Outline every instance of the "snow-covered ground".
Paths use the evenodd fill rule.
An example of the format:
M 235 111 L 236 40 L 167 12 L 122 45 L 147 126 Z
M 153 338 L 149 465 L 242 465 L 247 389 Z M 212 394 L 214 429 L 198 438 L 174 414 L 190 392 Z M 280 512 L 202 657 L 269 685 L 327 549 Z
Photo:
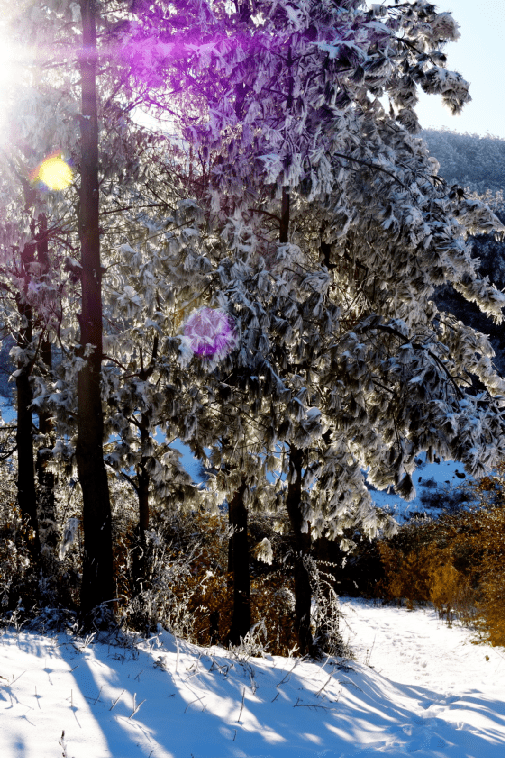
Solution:
M 379 754 L 392 757 L 413 755 L 423 758 L 501 758 L 505 753 L 505 657 L 503 649 L 472 645 L 470 631 L 456 627 L 449 629 L 434 612 L 375 606 L 371 602 L 344 598 L 345 631 L 355 652 L 355 660 L 312 663 L 277 657 L 240 660 L 219 648 L 204 649 L 178 641 L 165 632 L 135 650 L 81 642 L 63 635 L 48 637 L 26 632 L 5 632 L 0 639 L 0 755 L 4 758 L 141 758 L 339 758 Z

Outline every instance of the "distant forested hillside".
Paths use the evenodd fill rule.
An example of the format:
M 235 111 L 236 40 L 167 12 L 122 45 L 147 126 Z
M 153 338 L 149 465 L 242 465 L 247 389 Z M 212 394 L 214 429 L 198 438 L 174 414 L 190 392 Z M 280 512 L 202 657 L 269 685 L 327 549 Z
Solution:
M 436 158 L 440 164 L 439 176 L 443 177 L 449 184 L 456 184 L 482 196 L 487 196 L 487 201 L 504 224 L 505 222 L 505 140 L 490 136 L 482 138 L 477 135 L 463 134 L 447 131 L 423 130 L 420 135 L 426 142 L 432 156 Z M 505 330 L 503 325 L 496 325 L 475 306 L 464 299 L 450 287 L 444 287 L 439 290 L 436 299 L 438 306 L 453 313 L 458 319 L 491 337 L 491 341 L 496 352 L 495 364 L 502 375 L 505 375 Z M 505 288 L 505 241 L 496 241 L 493 235 L 479 235 L 472 238 L 474 256 L 481 260 L 480 271 L 501 289 Z
M 461 134 L 445 130 L 440 131 L 430 130 L 424 130 L 419 134 L 427 143 L 431 154 L 440 162 L 440 169 L 439 174 L 450 184 L 456 183 L 482 195 L 489 190 L 493 195 L 505 189 L 505 139 L 489 136 L 483 137 L 473 134 Z

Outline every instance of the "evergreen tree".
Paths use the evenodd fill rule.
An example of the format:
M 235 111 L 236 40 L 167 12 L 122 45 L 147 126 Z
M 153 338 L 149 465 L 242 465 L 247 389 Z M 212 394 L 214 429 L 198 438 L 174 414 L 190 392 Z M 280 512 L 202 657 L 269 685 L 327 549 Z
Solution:
M 271 402 L 269 429 L 274 438 L 284 423 L 284 401 L 294 402 L 296 382 L 303 382 L 296 424 L 281 433 L 290 451 L 286 497 L 299 545 L 301 577 L 309 523 L 335 536 L 351 523 L 373 535 L 378 526 L 359 468 L 369 468 L 369 482 L 380 488 L 394 484 L 405 498 L 413 495 L 412 472 L 416 455 L 424 449 L 463 461 L 474 475 L 493 463 L 503 451 L 502 384 L 488 358 L 493 354 L 485 337 L 472 332 L 437 310 L 431 298 L 438 283 L 445 281 L 499 320 L 504 295 L 479 278 L 464 238 L 470 231 L 504 229 L 487 208 L 439 180 L 424 145 L 409 134 L 419 129 L 414 110 L 417 83 L 430 93 L 439 93 L 456 113 L 468 99 L 468 87 L 460 75 L 446 71 L 440 45 L 459 36 L 452 18 L 421 2 L 364 12 L 360 2 L 340 4 L 256 4 L 254 18 L 244 2 L 236 14 L 220 14 L 235 42 L 231 51 L 225 37 L 212 38 L 204 48 L 187 48 L 177 71 L 199 94 L 200 113 L 176 114 L 187 138 L 208 163 L 207 195 L 213 227 L 231 254 L 219 260 L 222 300 L 236 319 L 242 340 L 236 358 L 245 386 L 257 378 L 261 393 Z M 310 466 L 303 452 L 326 431 L 332 430 L 323 480 L 326 488 L 303 493 L 302 472 Z M 299 599 L 298 630 L 301 653 L 311 650 L 306 579 Z M 224 75 L 195 86 L 194 70 L 203 62 Z M 487 394 L 475 398 L 468 386 L 466 371 L 474 372 L 487 388 Z M 386 92 L 391 100 L 391 114 L 385 113 L 377 98 Z M 264 291 L 257 305 L 249 287 L 252 281 Z

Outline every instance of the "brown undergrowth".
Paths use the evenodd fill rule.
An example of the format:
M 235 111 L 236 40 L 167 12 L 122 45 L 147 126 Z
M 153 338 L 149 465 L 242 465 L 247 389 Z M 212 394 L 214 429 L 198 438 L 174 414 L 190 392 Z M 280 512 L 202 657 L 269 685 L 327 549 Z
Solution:
M 432 603 L 441 615 L 451 624 L 455 617 L 478 631 L 480 640 L 496 645 L 505 645 L 505 464 L 501 464 L 495 476 L 483 478 L 473 486 L 477 501 L 476 507 L 455 514 L 443 515 L 436 520 L 413 521 L 403 526 L 394 538 L 379 543 L 378 547 L 385 575 L 377 585 L 376 595 L 389 600 L 404 600 L 410 609 L 416 604 Z
M 128 562 L 129 542 L 123 538 L 120 546 L 116 545 L 118 562 L 117 569 L 121 600 L 119 611 L 126 626 L 144 632 L 149 628 L 154 631 L 158 622 L 179 637 L 203 646 L 224 642 L 231 626 L 233 597 L 231 576 L 228 572 L 228 552 L 229 530 L 225 513 L 190 512 L 185 514 L 179 512 L 168 518 L 165 514 L 153 518 L 152 538 L 149 544 L 149 579 L 141 596 L 133 596 Z M 283 564 L 267 566 L 251 558 L 251 622 L 253 626 L 262 622 L 262 646 L 271 654 L 286 655 L 295 647 L 293 583 Z

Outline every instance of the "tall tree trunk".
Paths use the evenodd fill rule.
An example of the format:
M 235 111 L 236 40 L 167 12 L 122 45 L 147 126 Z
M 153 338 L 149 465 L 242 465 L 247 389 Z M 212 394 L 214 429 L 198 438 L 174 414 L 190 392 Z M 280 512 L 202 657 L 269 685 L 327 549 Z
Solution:
M 243 500 L 246 485 L 243 481 L 231 499 L 229 505 L 229 522 L 233 529 L 233 533 L 230 539 L 230 547 L 231 569 L 233 584 L 233 606 L 231 627 L 226 640 L 227 644 L 238 645 L 241 639 L 249 632 L 251 624 L 250 599 L 250 572 L 248 526 L 248 512 Z
M 313 639 L 310 627 L 312 593 L 309 575 L 304 560 L 304 556 L 309 554 L 311 543 L 310 526 L 307 532 L 302 532 L 303 520 L 301 507 L 303 451 L 290 444 L 290 473 L 287 490 L 286 502 L 288 514 L 295 537 L 295 630 L 300 654 L 305 655 L 313 653 Z M 288 242 L 288 238 L 290 215 L 290 196 L 288 188 L 283 187 L 282 193 L 279 242 Z M 290 89 L 288 100 L 292 97 L 290 80 Z M 291 53 L 289 49 L 288 54 L 290 60 Z
M 137 492 L 139 504 L 139 519 L 135 531 L 132 558 L 133 592 L 137 595 L 148 586 L 148 562 L 146 532 L 149 528 L 150 522 L 149 492 L 150 488 L 151 476 L 148 470 L 149 456 L 143 454 L 150 440 L 151 431 L 151 419 L 147 413 L 141 413 L 140 424 L 140 447 L 142 454 L 137 479 L 138 483 Z M 148 380 L 153 373 L 158 355 L 159 345 L 159 336 L 154 337 L 149 364 L 146 368 L 143 364 L 143 357 L 142 348 L 140 349 L 141 367 L 139 377 L 143 382 Z
M 289 472 L 286 502 L 288 514 L 295 537 L 295 628 L 300 655 L 313 654 L 313 639 L 310 627 L 312 593 L 308 571 L 305 564 L 304 557 L 308 555 L 311 547 L 311 541 L 310 526 L 306 532 L 302 531 L 304 524 L 301 507 L 303 451 L 290 445 Z
M 22 515 L 28 522 L 33 534 L 30 540 L 32 558 L 37 565 L 40 559 L 40 545 L 37 512 L 37 500 L 35 482 L 33 441 L 32 418 L 32 409 L 33 395 L 30 379 L 33 363 L 31 357 L 28 361 L 24 360 L 18 361 L 16 381 L 16 405 L 17 415 L 16 442 L 18 459 L 17 494 L 18 504 Z M 23 273 L 25 283 L 24 292 L 17 296 L 17 306 L 22 322 L 17 338 L 17 346 L 24 351 L 31 345 L 33 337 L 33 315 L 31 306 L 25 301 L 30 275 L 30 265 L 34 260 L 35 244 L 26 244 L 21 254 Z
M 57 523 L 56 509 L 54 489 L 55 479 L 53 472 L 49 470 L 48 463 L 52 456 L 49 448 L 45 445 L 37 451 L 36 467 L 39 491 L 38 508 L 39 531 L 41 546 L 41 555 L 44 574 L 49 577 L 54 575 L 54 566 L 56 559 L 56 550 L 59 538 Z M 40 228 L 37 238 L 37 256 L 41 269 L 41 274 L 46 276 L 49 272 L 49 261 L 47 227 L 47 220 L 45 214 L 40 214 L 39 219 Z M 50 377 L 52 367 L 52 349 L 50 339 L 42 338 L 40 349 L 42 363 Z M 50 417 L 50 413 L 41 408 L 38 413 L 39 417 L 39 434 L 49 438 L 53 427 Z
M 147 469 L 148 458 L 142 455 L 137 477 L 138 486 L 137 491 L 139 507 L 139 519 L 135 531 L 132 552 L 132 564 L 133 594 L 138 595 L 147 588 L 147 551 L 146 532 L 149 528 L 150 520 L 149 497 L 150 475 Z M 145 449 L 150 437 L 149 428 L 149 420 L 147 414 L 141 414 L 140 429 L 140 438 L 141 450 Z
M 96 0 L 80 0 L 83 31 L 83 48 L 80 55 L 80 63 L 82 94 L 81 141 L 82 148 L 79 232 L 81 245 L 82 283 L 82 312 L 80 318 L 80 334 L 81 356 L 86 360 L 78 375 L 78 436 L 76 453 L 79 479 L 83 495 L 83 518 L 84 540 L 83 575 L 81 589 L 81 620 L 85 628 L 92 624 L 91 614 L 94 608 L 113 599 L 115 595 L 113 567 L 111 510 L 103 450 L 104 427 L 100 388 L 102 353 L 102 312 L 99 222 L 98 147 L 96 66 L 97 62 L 96 29 Z
M 59 539 L 57 523 L 55 496 L 54 490 L 55 480 L 54 473 L 48 469 L 48 464 L 52 457 L 51 449 L 45 446 L 37 450 L 36 465 L 39 492 L 38 505 L 38 516 L 41 547 L 41 554 L 44 572 L 47 576 L 51 576 L 56 554 L 56 550 Z M 52 424 L 48 411 L 40 409 L 39 414 L 39 435 L 50 436 L 52 429 Z M 44 340 L 41 347 L 41 357 L 46 367 L 50 370 L 52 358 L 51 344 L 48 340 Z

